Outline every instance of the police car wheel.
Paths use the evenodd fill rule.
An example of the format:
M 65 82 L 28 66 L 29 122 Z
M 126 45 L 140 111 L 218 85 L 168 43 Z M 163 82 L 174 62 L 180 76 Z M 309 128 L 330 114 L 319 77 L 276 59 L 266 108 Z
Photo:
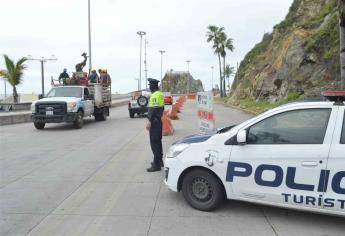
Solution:
M 148 103 L 148 98 L 144 96 L 141 95 L 137 100 L 138 105 L 141 107 L 146 107 Z
M 182 191 L 185 199 L 193 208 L 204 211 L 209 211 L 213 210 L 218 207 L 223 200 L 225 196 L 224 190 L 222 185 L 219 181 L 213 174 L 208 171 L 204 170 L 194 170 L 188 173 L 187 173 L 183 180 L 182 185 Z

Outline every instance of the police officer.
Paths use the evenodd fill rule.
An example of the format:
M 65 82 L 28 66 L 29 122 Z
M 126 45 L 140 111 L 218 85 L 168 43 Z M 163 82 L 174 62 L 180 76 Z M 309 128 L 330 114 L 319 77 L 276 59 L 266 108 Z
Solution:
M 151 148 L 154 156 L 153 162 L 151 162 L 151 167 L 146 169 L 149 172 L 160 171 L 163 166 L 163 162 L 162 157 L 163 159 L 162 138 L 162 122 L 161 118 L 164 110 L 164 97 L 161 91 L 159 91 L 159 87 L 158 85 L 159 81 L 155 79 L 149 78 L 149 87 L 152 94 L 149 100 L 148 107 L 148 122 L 146 128 L 149 132 Z

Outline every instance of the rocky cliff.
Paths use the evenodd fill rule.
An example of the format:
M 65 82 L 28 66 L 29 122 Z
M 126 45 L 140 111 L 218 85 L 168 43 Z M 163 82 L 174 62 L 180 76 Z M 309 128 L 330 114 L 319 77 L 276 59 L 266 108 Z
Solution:
M 188 91 L 191 93 L 195 93 L 197 92 L 204 91 L 203 86 L 201 80 L 195 80 L 189 72 L 179 72 L 169 71 L 171 72 L 167 72 L 162 80 L 162 91 L 170 92 L 173 94 L 184 94 L 188 93 Z
M 337 0 L 294 0 L 289 12 L 284 21 L 275 26 L 272 33 L 264 35 L 262 41 L 255 46 L 245 57 L 241 63 L 233 84 L 231 89 L 230 100 L 234 102 L 244 99 L 265 100 L 272 102 L 288 97 L 292 93 L 298 93 L 308 97 L 311 96 L 319 96 L 321 90 L 339 88 L 340 80 L 339 57 L 339 31 L 337 13 Z

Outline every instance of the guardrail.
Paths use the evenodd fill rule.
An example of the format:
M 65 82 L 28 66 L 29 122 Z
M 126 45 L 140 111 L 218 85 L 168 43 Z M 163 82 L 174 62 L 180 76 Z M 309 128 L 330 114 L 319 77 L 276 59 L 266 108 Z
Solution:
M 4 112 L 0 112 L 0 126 L 5 125 L 15 124 L 22 123 L 31 122 L 31 112 L 29 107 L 29 110 L 16 111 Z M 112 101 L 111 107 L 117 107 L 127 105 L 129 100 L 129 99 L 124 98 L 126 99 L 119 99 Z
M 0 110 L 3 111 L 17 111 L 30 110 L 31 106 L 31 103 L 0 103 Z

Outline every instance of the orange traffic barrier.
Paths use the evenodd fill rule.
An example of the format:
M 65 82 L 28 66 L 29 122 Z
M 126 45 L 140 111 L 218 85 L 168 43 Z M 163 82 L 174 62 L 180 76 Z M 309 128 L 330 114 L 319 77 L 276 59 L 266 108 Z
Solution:
M 177 110 L 175 105 L 175 103 L 172 107 L 171 111 L 168 113 L 168 117 L 173 120 L 175 120 L 179 119 L 177 115 Z
M 173 128 L 171 120 L 167 117 L 167 115 L 168 111 L 164 111 L 162 118 L 162 122 L 163 126 L 162 133 L 163 136 L 167 136 L 172 135 L 174 131 Z
M 181 103 L 178 102 L 173 105 L 173 107 L 174 105 L 177 112 L 178 113 L 180 113 L 181 112 L 180 107 L 181 107 Z
M 196 99 L 196 94 L 189 94 L 188 96 L 188 100 L 189 99 L 191 100 Z

